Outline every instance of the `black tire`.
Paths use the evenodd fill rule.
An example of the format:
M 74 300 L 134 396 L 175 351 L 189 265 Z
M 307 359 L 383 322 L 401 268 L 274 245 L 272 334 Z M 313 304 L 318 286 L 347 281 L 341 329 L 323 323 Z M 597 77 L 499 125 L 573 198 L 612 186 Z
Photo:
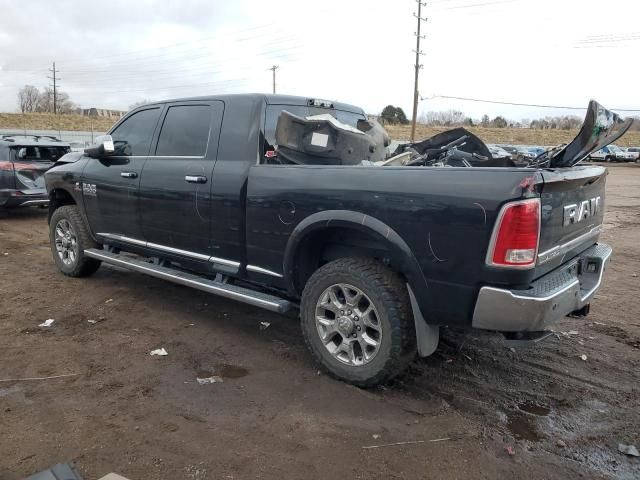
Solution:
M 605 162 L 609 163 L 613 162 L 613 158 L 611 156 L 607 156 L 606 158 L 605 156 Z
M 84 250 L 99 247 L 90 235 L 79 209 L 76 205 L 65 205 L 55 210 L 51 217 L 49 225 L 50 235 L 50 245 L 53 257 L 57 267 L 63 274 L 73 277 L 84 277 L 92 274 L 100 268 L 101 261 L 91 258 L 85 256 Z M 73 259 L 67 257 L 66 261 L 61 257 L 56 246 L 56 229 L 60 222 L 67 221 L 74 236 L 77 247 Z
M 416 353 L 416 344 L 415 329 L 409 295 L 405 283 L 400 276 L 379 262 L 369 258 L 348 257 L 333 261 L 321 267 L 310 278 L 304 288 L 301 304 L 301 326 L 306 343 L 313 356 L 323 370 L 336 378 L 361 387 L 371 387 L 385 382 L 402 372 L 414 358 Z M 375 307 L 380 333 L 378 350 L 368 362 L 362 365 L 349 365 L 339 360 L 326 348 L 316 325 L 316 307 L 326 289 L 337 284 L 348 284 L 360 290 Z M 345 336 L 339 333 L 338 339 Z

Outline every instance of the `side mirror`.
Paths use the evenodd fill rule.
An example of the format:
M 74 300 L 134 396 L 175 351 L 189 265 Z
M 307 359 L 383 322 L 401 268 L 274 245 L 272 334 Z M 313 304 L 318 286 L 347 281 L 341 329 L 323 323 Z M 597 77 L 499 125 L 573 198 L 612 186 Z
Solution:
M 94 158 L 99 158 L 107 156 L 113 155 L 115 151 L 113 139 L 110 135 L 104 135 L 97 137 L 95 144 L 89 147 L 84 149 L 84 153 L 88 156 Z

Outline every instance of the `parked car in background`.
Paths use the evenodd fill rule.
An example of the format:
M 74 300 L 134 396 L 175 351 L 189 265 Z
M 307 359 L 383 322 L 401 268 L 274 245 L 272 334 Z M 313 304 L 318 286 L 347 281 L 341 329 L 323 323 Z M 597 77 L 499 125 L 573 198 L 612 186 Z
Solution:
M 628 162 L 637 160 L 638 157 L 636 153 L 632 152 L 627 152 L 623 150 L 619 147 L 615 145 L 609 145 L 589 155 L 588 159 L 592 161 L 619 162 Z
M 518 162 L 522 162 L 529 161 L 535 158 L 538 155 L 530 151 L 529 147 L 521 146 L 516 146 L 515 158 L 514 160 Z
M 538 146 L 533 146 L 535 147 L 528 147 L 528 150 L 533 153 L 536 157 L 546 151 L 546 148 Z
M 515 159 L 517 155 L 517 148 L 511 145 L 505 145 L 501 144 L 499 145 L 495 145 L 498 147 L 509 153 L 511 156 L 512 160 L 516 160 Z
M 492 155 L 493 159 L 511 159 L 511 153 L 507 151 L 498 145 L 488 144 L 487 146 Z
M 71 151 L 70 144 L 59 141 L 56 137 L 13 135 L 5 134 L 0 137 L 0 208 L 9 208 L 31 206 L 44 206 L 48 204 L 49 200 L 45 187 L 44 174 L 61 157 Z
M 635 159 L 637 162 L 639 158 L 640 160 L 640 147 L 629 147 L 626 149 L 627 153 L 631 153 L 635 154 Z

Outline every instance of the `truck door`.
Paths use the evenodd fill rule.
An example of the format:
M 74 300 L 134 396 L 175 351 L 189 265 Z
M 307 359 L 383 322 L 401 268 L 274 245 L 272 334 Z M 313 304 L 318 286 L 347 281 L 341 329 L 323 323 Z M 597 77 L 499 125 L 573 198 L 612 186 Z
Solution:
M 111 134 L 114 141 L 115 155 L 97 159 L 91 157 L 84 168 L 82 187 L 84 203 L 91 229 L 94 233 L 123 236 L 138 240 L 142 237 L 138 215 L 138 189 L 142 167 L 148 155 L 154 133 L 162 108 L 157 106 L 135 112 L 118 125 Z
M 206 262 L 211 255 L 210 248 L 211 196 L 212 174 L 217 155 L 218 141 L 224 105 L 222 101 L 205 101 L 169 104 L 161 124 L 157 144 L 144 165 L 140 187 L 140 207 L 143 236 L 149 247 L 191 260 Z

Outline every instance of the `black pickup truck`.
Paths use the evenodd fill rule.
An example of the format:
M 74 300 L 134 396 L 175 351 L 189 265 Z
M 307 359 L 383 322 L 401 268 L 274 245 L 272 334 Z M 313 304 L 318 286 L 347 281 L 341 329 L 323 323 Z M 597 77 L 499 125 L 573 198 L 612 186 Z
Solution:
M 592 102 L 582 131 L 573 143 L 544 154 L 523 168 L 493 162 L 486 146 L 471 134 L 444 137 L 446 146 L 433 140 L 401 145 L 392 156 L 380 151 L 380 132 L 372 127 L 361 109 L 347 104 L 298 97 L 250 94 L 195 98 L 147 104 L 126 114 L 97 145 L 82 152 L 68 154 L 46 173 L 51 247 L 56 265 L 66 275 L 79 277 L 92 274 L 105 262 L 282 313 L 299 311 L 304 339 L 319 365 L 336 377 L 361 386 L 375 385 L 396 375 L 417 355 L 428 356 L 437 348 L 440 325 L 463 326 L 500 332 L 513 341 L 532 342 L 542 337 L 553 322 L 569 314 L 585 315 L 602 278 L 612 248 L 597 242 L 603 219 L 606 171 L 603 167 L 575 165 L 592 151 L 622 135 L 630 124 Z M 467 155 L 455 160 L 456 151 Z

